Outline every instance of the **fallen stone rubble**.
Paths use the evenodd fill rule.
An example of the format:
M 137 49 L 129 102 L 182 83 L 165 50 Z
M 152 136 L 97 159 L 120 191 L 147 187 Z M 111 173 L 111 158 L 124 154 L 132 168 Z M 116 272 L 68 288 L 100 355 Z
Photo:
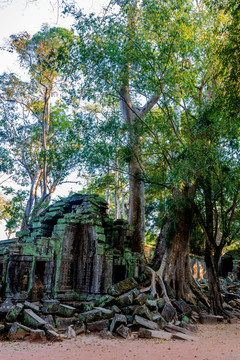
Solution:
M 215 323 L 225 320 L 220 316 L 214 316 L 208 314 L 203 304 L 191 305 L 187 303 L 182 299 L 174 299 L 174 294 L 168 303 L 162 298 L 155 300 L 150 293 L 138 288 L 138 284 L 132 277 L 112 286 L 108 291 L 108 295 L 100 296 L 81 296 L 80 300 L 64 304 L 55 299 L 44 299 L 40 302 L 13 303 L 10 299 L 6 299 L 0 306 L 0 335 L 2 339 L 17 340 L 46 341 L 60 341 L 64 338 L 74 338 L 78 335 L 84 333 L 98 332 L 102 338 L 110 338 L 119 337 L 127 339 L 134 335 L 143 338 L 149 338 L 193 340 L 197 322 L 206 323 Z M 239 286 L 232 283 L 225 286 L 224 299 L 224 306 L 236 317 L 228 322 L 238 321 L 240 317 L 240 299 Z M 206 281 L 200 284 L 207 294 L 208 286 Z

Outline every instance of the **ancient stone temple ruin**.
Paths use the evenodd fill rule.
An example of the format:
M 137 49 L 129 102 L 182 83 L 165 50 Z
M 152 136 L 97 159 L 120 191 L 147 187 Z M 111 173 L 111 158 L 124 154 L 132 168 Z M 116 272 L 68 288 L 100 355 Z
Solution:
M 85 195 L 76 194 L 56 202 L 35 218 L 27 232 L 19 232 L 17 239 L 0 241 L 0 279 L 1 297 L 7 297 L 18 300 L 40 300 L 43 296 L 65 300 L 79 300 L 83 294 L 105 294 L 109 286 L 131 276 L 137 277 L 141 269 L 141 254 L 132 252 L 131 245 L 131 228 L 125 220 L 113 220 L 107 214 L 107 205 L 105 201 L 96 195 Z

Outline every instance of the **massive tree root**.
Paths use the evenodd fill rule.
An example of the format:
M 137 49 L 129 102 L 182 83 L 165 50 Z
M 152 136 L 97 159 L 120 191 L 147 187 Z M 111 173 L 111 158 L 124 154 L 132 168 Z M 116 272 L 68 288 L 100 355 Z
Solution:
M 167 289 L 171 287 L 176 294 L 177 298 L 181 298 L 189 303 L 196 305 L 198 301 L 200 301 L 209 308 L 210 304 L 208 299 L 203 293 L 197 284 L 191 273 L 188 259 L 188 265 L 186 269 L 184 278 L 181 280 L 181 284 L 179 284 L 179 278 L 169 277 L 169 269 L 166 264 L 167 264 L 167 252 L 166 252 L 161 265 L 159 269 L 155 271 L 149 266 L 146 267 L 146 272 L 151 278 L 151 282 L 150 286 L 141 291 L 148 291 L 152 294 L 153 298 L 158 299 L 159 297 L 163 297 L 166 303 L 170 303 L 169 295 Z M 172 274 L 177 273 L 174 270 Z

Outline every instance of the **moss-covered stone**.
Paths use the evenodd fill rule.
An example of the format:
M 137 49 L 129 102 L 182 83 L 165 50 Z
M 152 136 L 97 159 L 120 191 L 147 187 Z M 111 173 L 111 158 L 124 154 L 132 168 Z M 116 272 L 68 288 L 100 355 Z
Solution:
M 55 325 L 58 330 L 62 331 L 66 331 L 70 325 L 75 324 L 77 321 L 78 320 L 74 317 L 67 318 L 58 316 L 55 316 Z
M 121 308 L 122 307 L 124 307 L 132 304 L 134 299 L 134 296 L 132 292 L 127 292 L 129 293 L 126 293 L 122 295 L 116 299 L 117 302 L 117 306 Z
M 0 265 L 3 265 L 3 279 L 6 296 L 11 296 L 15 298 L 40 300 L 44 296 L 51 298 L 58 298 L 65 301 L 80 299 L 80 294 L 95 294 L 101 292 L 106 293 L 117 271 L 115 267 L 120 266 L 125 267 L 125 274 L 129 277 L 138 276 L 140 259 L 137 254 L 132 252 L 129 234 L 129 227 L 127 221 L 110 219 L 106 213 L 107 206 L 105 201 L 97 196 L 75 194 L 49 206 L 31 223 L 29 231 L 19 240 L 4 241 L 0 246 Z M 118 296 L 131 290 L 137 284 L 135 283 L 129 287 L 125 284 L 121 290 L 113 290 L 114 296 Z M 79 274 L 78 268 L 81 264 L 85 264 L 86 272 L 82 268 L 80 273 L 85 275 L 83 280 Z M 107 299 L 95 304 L 105 306 Z M 54 312 L 45 306 L 45 314 Z M 18 285 L 15 279 L 19 279 Z
M 43 300 L 43 307 L 41 309 L 42 313 L 47 314 L 53 314 L 58 312 L 60 303 L 58 300 Z
M 35 329 L 43 327 L 46 323 L 46 322 L 31 310 L 29 309 L 25 309 L 23 312 L 23 319 L 24 325 L 25 325 L 33 329 Z
M 23 309 L 24 305 L 20 303 L 15 304 L 17 305 L 12 306 L 12 307 L 8 312 L 6 316 L 5 321 L 12 323 L 14 323 L 20 314 Z
M 24 338 L 29 337 L 30 337 L 31 330 L 32 329 L 19 323 L 15 322 L 11 327 L 9 331 L 7 336 L 9 340 L 24 340 Z
M 135 279 L 131 277 L 131 278 L 126 279 L 121 281 L 118 283 L 111 286 L 108 290 L 108 294 L 114 296 L 118 296 L 131 290 L 136 287 L 138 285 Z
M 106 242 L 106 238 L 104 234 L 98 234 L 97 232 L 97 240 L 101 242 Z
M 76 308 L 73 307 L 68 305 L 60 304 L 58 309 L 57 314 L 65 317 L 72 317 L 76 311 Z
M 90 311 L 89 311 L 79 314 L 79 319 L 87 323 L 94 322 L 102 319 L 102 310 L 100 309 L 94 309 Z
M 141 317 L 145 318 L 149 320 L 152 320 L 152 315 L 150 311 L 145 304 L 140 306 L 139 306 L 135 309 L 133 314 L 134 316 L 137 315 Z

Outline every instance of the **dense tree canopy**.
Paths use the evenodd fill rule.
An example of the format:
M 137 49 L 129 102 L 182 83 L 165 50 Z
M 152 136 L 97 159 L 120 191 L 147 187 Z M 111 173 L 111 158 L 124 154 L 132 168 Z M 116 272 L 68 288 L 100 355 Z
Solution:
M 160 1 L 154 0 L 133 1 L 111 1 L 103 16 L 86 15 L 72 5 L 66 5 L 64 13 L 75 17 L 74 32 L 56 28 L 44 28 L 32 38 L 26 33 L 11 37 L 11 50 L 17 51 L 21 63 L 28 71 L 28 80 L 24 81 L 14 74 L 3 74 L 1 78 L 0 99 L 2 104 L 0 135 L 4 144 L 1 149 L 0 171 L 15 173 L 21 183 L 28 183 L 31 189 L 22 225 L 27 225 L 29 217 L 38 210 L 36 206 L 48 201 L 56 187 L 74 166 L 78 166 L 79 172 L 91 174 L 91 183 L 87 187 L 105 195 L 108 202 L 112 191 L 115 208 L 115 218 L 127 216 L 134 229 L 133 247 L 136 251 L 143 252 L 145 214 L 147 218 L 147 230 L 153 234 L 160 230 L 153 262 L 160 280 L 173 287 L 179 297 L 188 299 L 200 296 L 202 301 L 208 302 L 199 292 L 191 276 L 189 266 L 189 248 L 193 226 L 203 233 L 198 237 L 204 243 L 211 297 L 211 312 L 223 313 L 218 277 L 217 265 L 224 246 L 230 244 L 240 232 L 239 203 L 240 178 L 239 153 L 239 3 L 234 0 L 224 2 L 175 0 Z

